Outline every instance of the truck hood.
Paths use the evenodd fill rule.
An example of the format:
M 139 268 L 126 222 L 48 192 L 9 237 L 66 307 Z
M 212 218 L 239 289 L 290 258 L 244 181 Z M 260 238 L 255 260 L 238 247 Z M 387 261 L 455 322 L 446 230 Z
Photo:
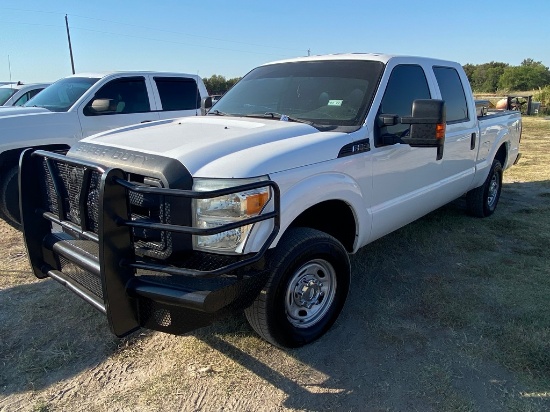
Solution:
M 340 148 L 352 140 L 347 133 L 335 132 L 320 132 L 314 127 L 300 123 L 250 118 L 201 116 L 169 120 L 127 127 L 106 132 L 86 138 L 81 143 L 107 146 L 120 149 L 171 158 L 180 161 L 194 177 L 231 177 L 236 178 L 263 175 L 309 164 L 333 159 L 337 156 Z M 83 152 L 74 150 L 75 156 L 82 157 Z
M 0 107 L 0 117 L 11 116 L 15 116 L 32 114 L 43 113 L 53 113 L 48 110 L 44 108 L 38 107 L 27 107 L 15 106 L 17 107 L 10 106 L 5 107 Z

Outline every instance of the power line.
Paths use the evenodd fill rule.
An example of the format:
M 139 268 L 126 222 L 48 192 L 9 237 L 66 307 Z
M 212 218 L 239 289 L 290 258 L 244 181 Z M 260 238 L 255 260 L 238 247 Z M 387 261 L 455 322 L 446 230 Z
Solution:
M 71 30 L 80 30 L 98 33 L 109 35 L 120 36 L 145 40 L 155 41 L 174 44 L 184 45 L 188 46 L 206 48 L 210 49 L 221 50 L 262 55 L 281 56 L 276 54 L 270 53 L 256 52 L 244 50 L 238 50 L 220 47 L 211 46 L 207 46 L 200 44 L 195 44 L 182 42 L 171 40 L 166 40 L 162 39 L 145 37 L 141 36 L 127 34 L 110 32 L 80 27 L 71 26 Z
M 196 44 L 185 42 L 140 36 L 121 33 L 117 33 L 98 30 L 81 27 L 71 26 L 71 31 L 79 30 L 92 32 L 114 36 L 120 36 L 166 43 L 184 45 L 194 47 L 198 47 L 217 50 L 221 50 L 235 52 L 252 54 L 261 55 L 281 57 L 281 54 L 269 53 L 234 49 L 223 47 L 208 46 L 201 44 Z M 18 22 L 2 21 L 0 19 L 0 23 L 5 24 L 11 24 L 35 26 L 47 27 L 62 28 L 64 25 L 54 25 L 39 23 Z M 290 49 L 281 49 L 285 51 Z M 240 43 L 244 45 L 248 43 Z
M 121 33 L 117 33 L 98 30 L 81 27 L 71 26 L 71 31 L 80 30 L 115 36 L 120 36 L 153 41 L 175 44 L 197 47 L 219 50 L 253 54 L 261 55 L 274 56 L 280 57 L 280 54 L 257 52 L 246 50 L 239 50 L 221 47 L 209 46 L 198 44 L 189 43 L 177 41 L 146 37 Z M 1 24 L 11 24 L 35 26 L 61 28 L 63 28 L 63 25 L 54 25 L 39 23 L 18 22 L 6 21 L 0 21 Z M 248 43 L 240 43 L 244 45 Z
M 168 33 L 172 34 L 176 34 L 210 40 L 253 46 L 267 48 L 277 49 L 291 51 L 298 51 L 302 52 L 304 50 L 292 49 L 276 46 L 271 46 L 264 44 L 260 44 L 237 41 L 217 38 L 193 34 L 169 30 L 150 27 L 138 25 L 116 21 L 111 20 L 101 19 L 84 16 L 69 14 L 71 16 L 78 17 L 86 19 L 118 24 L 125 25 L 131 27 L 135 27 L 141 29 L 145 29 Z
M 46 11 L 34 10 L 23 9 L 7 7 L 2 7 L 3 10 L 11 10 L 16 11 L 33 12 L 39 13 L 56 14 L 63 14 L 65 13 L 57 12 Z
M 51 24 L 35 23 L 22 22 L 4 21 L 0 21 L 0 23 L 5 24 L 27 25 L 34 26 L 52 27 L 59 28 L 64 26 L 62 25 L 55 25 Z
M 277 46 L 272 46 L 264 44 L 258 44 L 211 37 L 193 34 L 175 31 L 157 28 L 138 25 L 112 20 L 95 18 L 91 17 L 73 14 L 68 13 L 69 16 L 98 21 L 139 28 L 140 29 L 145 29 L 174 34 L 222 42 L 239 44 L 258 47 L 298 52 L 302 53 L 304 50 L 293 49 Z M 1 9 L 8 10 L 53 14 L 68 15 L 64 13 L 47 11 L 23 9 L 4 7 Z M 6 23 L 21 24 L 54 27 L 58 27 L 58 26 L 35 23 L 4 22 Z M 210 47 L 215 49 L 233 51 L 237 50 Z M 93 29 L 79 28 L 81 30 L 95 31 Z M 272 55 L 274 54 L 262 53 L 255 53 L 257 54 Z M 158 39 L 148 39 L 150 40 L 163 41 Z M 185 43 L 177 43 L 180 44 L 187 44 Z M 102 33 L 102 31 L 98 31 L 97 32 Z

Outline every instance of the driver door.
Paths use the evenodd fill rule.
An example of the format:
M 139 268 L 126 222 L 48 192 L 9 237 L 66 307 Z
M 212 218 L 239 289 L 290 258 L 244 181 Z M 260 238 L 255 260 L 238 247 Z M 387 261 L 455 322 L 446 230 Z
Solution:
M 432 202 L 437 202 L 430 189 L 438 182 L 442 175 L 442 161 L 436 161 L 436 149 L 413 147 L 401 142 L 400 138 L 408 135 L 410 126 L 405 124 L 397 124 L 393 126 L 384 126 L 375 120 L 373 128 L 375 146 L 371 152 L 372 157 L 373 183 L 371 202 L 373 219 L 371 240 L 378 238 L 418 218 L 430 210 Z M 389 78 L 383 98 L 378 109 L 378 114 L 395 114 L 399 116 L 411 116 L 412 102 L 417 99 L 431 99 L 432 95 L 425 71 L 420 65 L 402 64 L 394 67 Z
M 85 137 L 108 130 L 129 125 L 159 120 L 158 112 L 150 110 L 154 104 L 150 99 L 151 94 L 148 79 L 142 76 L 116 78 L 108 82 L 95 93 L 94 97 L 84 104 L 79 113 L 83 137 Z

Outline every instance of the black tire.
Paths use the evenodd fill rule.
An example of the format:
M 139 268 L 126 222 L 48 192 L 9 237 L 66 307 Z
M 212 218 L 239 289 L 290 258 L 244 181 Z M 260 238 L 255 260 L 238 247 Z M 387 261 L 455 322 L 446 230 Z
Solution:
M 18 175 L 19 170 L 18 166 L 13 166 L 5 170 L 7 171 L 3 174 L 0 186 L 0 208 L 4 219 L 12 226 L 17 229 L 21 228 L 20 221 L 19 198 Z
M 491 168 L 486 180 L 483 185 L 468 192 L 466 196 L 468 213 L 477 217 L 487 217 L 493 214 L 497 207 L 501 192 L 503 171 L 502 166 L 499 160 L 495 159 L 492 164 Z
M 281 239 L 276 248 L 268 252 L 266 263 L 271 273 L 268 282 L 251 306 L 245 310 L 246 318 L 255 331 L 263 338 L 276 346 L 289 348 L 302 346 L 320 337 L 332 326 L 342 309 L 348 293 L 350 281 L 350 265 L 348 253 L 339 241 L 324 232 L 308 228 L 291 228 Z

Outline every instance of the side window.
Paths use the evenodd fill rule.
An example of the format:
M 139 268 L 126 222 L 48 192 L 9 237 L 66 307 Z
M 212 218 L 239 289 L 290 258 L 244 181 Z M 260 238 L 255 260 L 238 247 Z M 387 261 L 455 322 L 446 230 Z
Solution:
M 393 70 L 390 76 L 378 114 L 394 114 L 400 117 L 411 115 L 413 101 L 417 99 L 430 99 L 431 97 L 424 70 L 419 65 L 398 65 Z M 398 143 L 400 137 L 405 137 L 409 134 L 410 125 L 404 124 L 398 124 L 391 126 L 382 126 L 375 129 L 377 146 Z
M 469 118 L 466 98 L 462 83 L 459 74 L 454 68 L 446 67 L 434 67 L 434 71 L 442 96 L 442 98 L 445 102 L 447 123 L 467 121 Z
M 188 110 L 194 110 L 200 107 L 200 94 L 198 91 L 197 84 L 194 79 L 173 77 L 155 77 L 154 79 L 159 92 L 163 111 Z
M 26 93 L 19 98 L 14 104 L 14 106 L 21 106 L 36 95 L 41 91 L 44 89 L 35 89 Z
M 28 92 L 19 97 L 19 99 L 12 105 L 17 106 L 21 106 L 24 104 L 31 98 L 30 93 L 31 92 Z
M 116 79 L 104 85 L 101 89 L 97 91 L 93 99 L 88 103 L 84 109 L 85 116 L 137 113 L 149 112 L 151 110 L 145 80 L 143 77 L 126 78 Z
M 29 96 L 29 100 L 35 96 L 36 95 L 44 89 L 42 88 L 40 89 L 35 89 L 28 92 Z

